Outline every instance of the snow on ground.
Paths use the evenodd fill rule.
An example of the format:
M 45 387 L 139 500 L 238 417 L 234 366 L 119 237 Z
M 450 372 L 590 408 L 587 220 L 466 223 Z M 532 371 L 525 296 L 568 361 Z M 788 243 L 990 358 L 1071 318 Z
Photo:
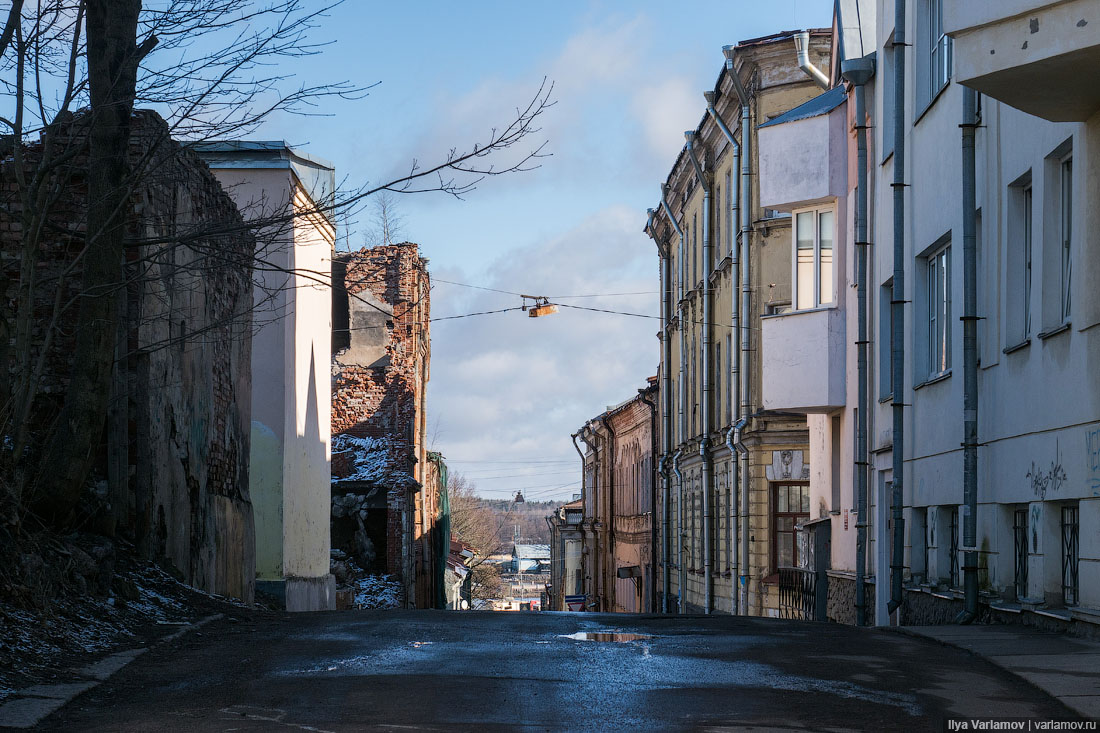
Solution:
M 143 646 L 175 627 L 240 604 L 199 591 L 178 581 L 159 567 L 149 564 L 136 564 L 117 568 L 111 592 L 106 598 L 97 598 L 89 594 L 61 593 L 52 598 L 48 607 L 29 611 L 0 600 L 0 702 L 18 689 L 52 680 L 67 669 L 80 667 L 100 657 L 106 652 Z

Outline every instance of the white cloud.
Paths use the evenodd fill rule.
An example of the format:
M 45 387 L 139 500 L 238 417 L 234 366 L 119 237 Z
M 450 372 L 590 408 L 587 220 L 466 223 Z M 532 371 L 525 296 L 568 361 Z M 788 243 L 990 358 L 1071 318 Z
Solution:
M 640 88 L 634 96 L 631 105 L 634 114 L 640 121 L 650 153 L 670 167 L 684 145 L 684 131 L 696 129 L 705 106 L 701 91 L 686 77 L 667 77 Z
M 455 460 L 451 469 L 473 474 L 492 466 L 514 468 L 513 474 L 529 473 L 528 478 L 473 479 L 484 490 L 497 492 L 538 486 L 531 491 L 551 491 L 547 486 L 579 481 L 579 470 L 570 475 L 575 454 L 569 437 L 583 422 L 633 394 L 658 367 L 657 320 L 563 308 L 556 314 L 532 320 L 520 311 L 432 323 L 432 373 L 428 403 L 431 423 L 440 426 L 435 448 Z M 559 303 L 652 315 L 657 313 L 657 259 L 652 243 L 639 231 L 639 213 L 624 207 L 610 207 L 562 234 L 533 246 L 509 250 L 482 272 L 438 271 L 433 297 L 434 317 L 520 305 L 517 296 L 464 288 L 439 282 L 444 279 L 534 295 L 586 295 L 619 292 L 643 293 L 624 297 L 564 298 Z M 514 464 L 468 463 L 463 461 L 520 461 Z M 566 486 L 555 495 L 568 498 L 574 489 Z M 564 461 L 560 464 L 523 464 L 528 461 Z

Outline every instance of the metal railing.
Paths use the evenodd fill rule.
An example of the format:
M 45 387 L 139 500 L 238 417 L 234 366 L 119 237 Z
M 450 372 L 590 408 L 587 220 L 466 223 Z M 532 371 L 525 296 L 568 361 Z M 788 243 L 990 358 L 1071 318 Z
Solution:
M 814 620 L 816 604 L 816 572 L 807 569 L 792 567 L 779 567 L 779 613 L 781 618 L 799 620 Z

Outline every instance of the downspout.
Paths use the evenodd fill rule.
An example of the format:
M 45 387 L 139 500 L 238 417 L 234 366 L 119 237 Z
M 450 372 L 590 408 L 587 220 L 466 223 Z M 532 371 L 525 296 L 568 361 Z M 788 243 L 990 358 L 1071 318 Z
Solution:
M 739 382 L 740 410 L 735 445 L 739 446 L 740 477 L 739 488 L 741 493 L 740 524 L 741 557 L 739 583 L 740 611 L 744 616 L 749 612 L 748 582 L 749 578 L 749 532 L 748 521 L 750 489 L 748 455 L 740 436 L 751 412 L 751 402 L 749 374 L 750 370 L 751 331 L 750 327 L 751 297 L 749 249 L 751 233 L 751 129 L 750 98 L 738 75 L 734 64 L 735 46 L 727 46 L 722 48 L 726 59 L 726 70 L 741 104 L 741 180 L 740 185 L 741 203 L 740 207 L 741 233 L 740 249 L 741 279 Z
M 740 482 L 739 462 L 733 442 L 734 429 L 731 425 L 725 439 L 731 465 L 729 491 L 729 544 L 731 559 L 731 614 L 737 613 L 737 581 L 733 579 L 738 577 L 741 561 L 741 554 L 737 549 L 739 512 L 737 508 Z M 731 261 L 731 328 L 734 335 L 739 335 L 740 300 L 737 296 L 736 289 L 740 261 L 735 222 L 739 222 L 739 203 L 741 179 L 735 174 L 732 179 L 737 181 L 738 193 L 730 192 L 731 212 L 729 229 Z M 730 144 L 732 152 L 731 171 L 738 171 L 741 164 L 741 147 L 714 106 L 715 94 L 707 91 L 704 95 L 709 113 Z M 740 386 L 739 382 L 740 352 L 730 349 L 730 397 L 732 424 L 739 416 Z
M 678 548 L 678 576 L 677 613 L 684 614 L 683 604 L 684 588 L 686 580 L 684 561 L 683 527 L 684 523 L 683 490 L 683 475 L 680 469 L 680 458 L 682 454 L 682 450 L 677 450 L 672 458 L 672 469 L 677 478 L 679 496 L 678 503 L 678 526 L 677 530 Z
M 601 461 L 605 459 L 596 439 L 595 431 L 590 427 L 591 421 L 580 430 L 580 438 L 593 453 L 595 465 L 594 469 L 593 502 L 593 510 L 594 518 L 591 533 L 595 546 L 590 553 L 592 560 L 592 580 L 591 587 L 594 598 L 586 598 L 586 607 L 595 606 L 597 610 L 602 611 L 605 586 L 604 581 L 605 566 L 607 562 L 607 557 L 602 551 L 600 544 L 601 537 L 596 525 L 600 523 L 600 513 L 601 505 L 600 496 L 601 484 L 600 477 Z
M 713 467 L 710 448 L 712 384 L 710 362 L 712 351 L 711 339 L 712 295 L 710 272 L 712 257 L 710 238 L 710 182 L 699 161 L 694 148 L 695 132 L 685 132 L 687 153 L 703 192 L 703 273 L 702 354 L 701 365 L 703 384 L 701 427 L 699 454 L 702 463 L 703 535 L 704 612 L 710 615 L 713 605 L 713 579 L 712 566 L 713 544 L 711 524 L 711 504 Z
M 964 423 L 963 543 L 964 555 L 964 610 L 956 622 L 967 624 L 977 619 L 978 611 L 978 556 L 976 534 L 978 469 L 977 462 L 978 433 L 977 348 L 976 197 L 976 168 L 975 139 L 977 123 L 976 114 L 976 91 L 963 87 L 962 135 L 964 312 L 963 317 Z
M 686 398 L 686 384 L 684 378 L 684 368 L 686 357 L 686 341 L 684 305 L 685 250 L 686 244 L 683 232 L 675 218 L 667 201 L 668 187 L 663 184 L 661 188 L 662 193 L 661 204 L 680 239 L 678 301 L 678 329 L 680 334 L 678 379 L 679 395 L 678 413 L 679 417 L 678 434 L 680 445 L 686 434 L 686 415 L 684 409 Z M 673 458 L 673 472 L 677 475 L 678 491 L 678 525 L 677 529 L 679 586 L 678 591 L 678 613 L 683 613 L 683 605 L 684 587 L 686 580 L 684 561 L 684 493 L 683 476 L 679 468 L 679 461 L 682 451 L 678 449 Z
M 639 393 L 643 402 L 650 406 L 651 414 L 650 418 L 651 424 L 651 455 L 656 456 L 657 452 L 657 428 L 658 406 L 656 402 L 647 397 L 646 389 L 640 389 Z M 657 493 L 657 479 L 653 475 L 651 489 L 650 532 L 650 547 L 655 550 L 657 546 L 656 521 Z M 655 612 L 657 606 L 656 599 L 656 566 L 651 553 L 649 580 L 649 606 L 650 612 Z
M 663 507 L 662 542 L 663 584 L 662 612 L 668 614 L 668 596 L 670 592 L 669 566 L 671 509 L 670 504 L 670 484 L 668 464 L 671 452 L 671 404 L 672 400 L 670 366 L 671 362 L 671 339 L 670 326 L 671 304 L 671 261 L 669 243 L 657 237 L 653 222 L 656 212 L 650 209 L 647 230 L 657 246 L 661 262 L 661 337 L 662 359 L 660 395 L 661 399 L 661 450 L 658 469 L 661 479 L 664 502 Z M 656 500 L 654 506 L 654 521 L 656 518 Z
M 905 0 L 895 0 L 894 63 L 894 92 L 893 213 L 893 277 L 891 307 L 892 329 L 891 358 L 892 390 L 892 496 L 893 544 L 891 567 L 891 596 L 887 608 L 890 614 L 901 606 L 904 543 L 903 492 L 904 452 L 904 400 L 906 392 L 904 382 L 904 309 L 905 295 L 904 270 L 905 254 L 904 237 L 905 229 L 904 136 L 905 74 Z
M 580 528 L 582 550 L 581 555 L 582 585 L 582 592 L 584 589 L 583 578 L 591 570 L 585 566 L 585 555 L 584 548 L 587 543 L 585 538 L 586 532 L 584 526 L 584 518 L 588 516 L 589 509 L 586 491 L 586 461 L 584 453 L 579 447 L 577 440 L 581 433 L 580 430 L 570 435 L 574 446 L 581 459 L 582 474 L 581 491 L 582 505 L 584 506 Z
M 854 458 L 855 492 L 857 499 L 856 608 L 858 626 L 866 625 L 867 611 L 865 582 L 867 553 L 868 463 L 868 415 L 869 411 L 868 366 L 868 313 L 867 290 L 868 268 L 867 215 L 868 185 L 867 162 L 867 121 L 864 86 L 874 72 L 874 62 L 868 58 L 841 61 L 842 75 L 853 86 L 855 101 L 855 117 L 857 144 L 857 193 L 855 203 L 855 245 L 857 249 L 857 302 L 858 306 L 857 371 L 858 392 L 856 449 Z M 839 436 L 832 436 L 832 440 L 839 440 Z
M 615 478 L 615 442 L 616 434 L 609 421 L 605 412 L 599 419 L 608 434 L 605 443 L 607 469 L 608 473 L 607 491 L 608 505 L 607 509 L 608 523 L 606 534 L 607 552 L 605 556 L 610 562 L 610 569 L 605 568 L 608 582 L 606 588 L 608 594 L 613 600 L 610 608 L 600 610 L 614 611 L 614 607 L 617 602 L 615 575 L 617 570 L 615 558 L 615 514 L 616 508 L 615 493 L 618 489 Z
M 830 86 L 829 78 L 819 69 L 813 65 L 809 58 L 809 45 L 810 41 L 808 32 L 805 31 L 794 34 L 794 43 L 796 51 L 799 68 L 811 78 L 818 86 L 824 90 L 828 90 Z

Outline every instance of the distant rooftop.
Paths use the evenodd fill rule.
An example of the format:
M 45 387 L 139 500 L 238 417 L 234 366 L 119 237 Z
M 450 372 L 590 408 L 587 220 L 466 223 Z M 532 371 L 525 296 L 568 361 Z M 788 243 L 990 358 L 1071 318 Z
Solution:
M 522 559 L 550 559 L 550 550 L 549 545 L 516 544 L 513 553 L 514 557 Z

